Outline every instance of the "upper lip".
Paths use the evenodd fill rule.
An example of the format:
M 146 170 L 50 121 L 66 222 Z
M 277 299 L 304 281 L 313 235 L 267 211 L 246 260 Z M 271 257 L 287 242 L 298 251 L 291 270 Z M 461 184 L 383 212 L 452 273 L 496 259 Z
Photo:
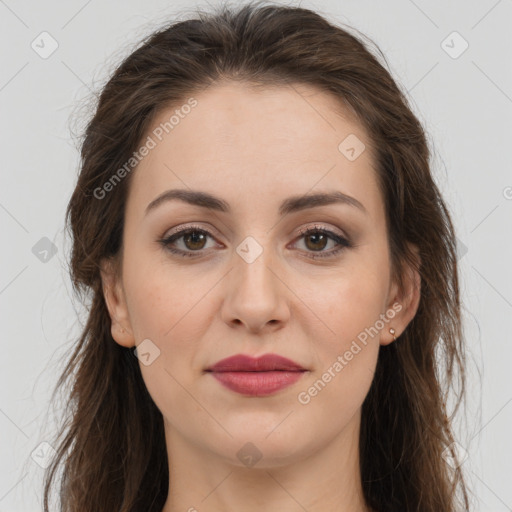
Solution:
M 275 354 L 269 353 L 256 358 L 243 354 L 239 354 L 220 360 L 205 371 L 219 372 L 242 371 L 250 372 L 267 371 L 303 371 L 307 370 L 299 364 L 285 357 Z

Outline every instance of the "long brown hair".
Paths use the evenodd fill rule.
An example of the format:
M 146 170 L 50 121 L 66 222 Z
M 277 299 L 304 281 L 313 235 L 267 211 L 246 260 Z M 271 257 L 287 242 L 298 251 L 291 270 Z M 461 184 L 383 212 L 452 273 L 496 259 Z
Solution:
M 168 493 L 169 475 L 162 416 L 145 387 L 138 361 L 131 350 L 114 343 L 100 277 L 100 261 L 120 256 L 125 203 L 132 173 L 115 183 L 105 200 L 98 199 L 98 191 L 137 150 L 157 114 L 222 80 L 235 80 L 254 85 L 307 84 L 337 96 L 341 103 L 353 111 L 368 133 L 375 152 L 375 166 L 386 207 L 393 275 L 400 281 L 406 264 L 416 265 L 407 243 L 417 245 L 420 254 L 421 298 L 416 315 L 395 343 L 381 347 L 373 383 L 363 404 L 360 438 L 361 479 L 367 505 L 380 512 L 452 512 L 469 509 L 468 494 L 461 469 L 447 454 L 456 458 L 451 422 L 446 405 L 448 393 L 457 387 L 454 415 L 465 396 L 465 360 L 461 318 L 455 234 L 450 215 L 433 178 L 429 163 L 430 153 L 423 128 L 411 110 L 406 97 L 371 48 L 377 46 L 306 8 L 253 3 L 233 8 L 222 5 L 213 13 L 199 12 L 194 19 L 175 22 L 150 34 L 119 66 L 101 91 L 95 111 L 82 138 L 80 175 L 67 209 L 67 224 L 73 242 L 70 267 L 74 291 L 88 303 L 88 320 L 55 390 L 70 385 L 68 412 L 54 445 L 57 453 L 45 476 L 43 509 L 47 512 L 58 469 L 62 464 L 63 474 L 59 489 L 60 510 L 71 512 L 161 512 Z

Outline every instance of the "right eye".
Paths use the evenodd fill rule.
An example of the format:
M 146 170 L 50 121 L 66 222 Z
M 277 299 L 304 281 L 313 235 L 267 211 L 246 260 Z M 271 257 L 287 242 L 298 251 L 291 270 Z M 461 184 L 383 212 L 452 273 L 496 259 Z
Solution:
M 197 226 L 187 226 L 160 240 L 159 241 L 166 249 L 175 254 L 186 257 L 192 257 L 205 249 L 205 244 L 208 237 L 213 238 L 213 235 L 208 231 Z M 175 245 L 179 240 L 184 246 L 184 248 L 176 248 Z

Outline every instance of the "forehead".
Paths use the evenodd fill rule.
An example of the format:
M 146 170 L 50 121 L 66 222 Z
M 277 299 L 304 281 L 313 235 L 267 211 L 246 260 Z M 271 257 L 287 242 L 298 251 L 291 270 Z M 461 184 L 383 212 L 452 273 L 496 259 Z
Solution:
M 251 198 L 266 204 L 277 196 L 306 193 L 315 189 L 336 189 L 355 196 L 362 202 L 379 202 L 379 193 L 376 180 L 372 145 L 365 131 L 353 114 L 334 96 L 312 87 L 298 84 L 287 86 L 256 88 L 241 83 L 228 83 L 210 86 L 205 92 L 194 95 L 158 113 L 142 143 L 151 137 L 153 147 L 137 166 L 130 189 L 130 201 L 140 211 L 157 195 L 170 188 L 187 188 L 214 193 L 242 206 Z

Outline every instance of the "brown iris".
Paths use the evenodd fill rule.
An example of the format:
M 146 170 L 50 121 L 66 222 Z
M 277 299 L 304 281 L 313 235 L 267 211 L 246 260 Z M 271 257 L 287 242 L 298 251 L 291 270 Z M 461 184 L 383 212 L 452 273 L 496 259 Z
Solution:
M 306 244 L 310 249 L 315 250 L 320 250 L 325 248 L 327 241 L 329 237 L 322 233 L 313 233 L 315 234 L 310 234 L 305 236 Z M 317 242 L 313 241 L 313 246 L 309 246 L 311 245 L 307 242 L 312 239 L 317 240 L 315 241 Z M 316 244 L 321 244 L 319 245 Z
M 183 235 L 183 240 L 188 249 L 195 250 L 199 250 L 203 248 L 206 240 L 206 236 L 204 233 L 193 231 Z M 195 245 L 199 243 L 199 246 Z

